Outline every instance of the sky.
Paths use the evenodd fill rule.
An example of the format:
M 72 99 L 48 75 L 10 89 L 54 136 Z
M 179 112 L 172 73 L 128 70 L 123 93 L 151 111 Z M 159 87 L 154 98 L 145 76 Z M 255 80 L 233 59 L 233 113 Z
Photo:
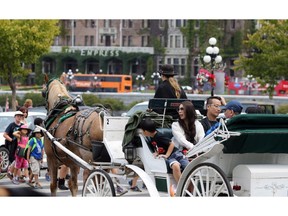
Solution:
M 287 8 L 283 6 L 283 0 L 276 0 L 270 1 L 264 0 L 260 1 L 254 0 L 243 0 L 239 1 L 223 0 L 214 1 L 210 0 L 202 1 L 177 0 L 175 1 L 147 0 L 143 1 L 131 0 L 107 0 L 103 1 L 97 0 L 83 0 L 79 1 L 55 0 L 44 1 L 30 0 L 10 0 L 1 2 L 0 13 L 0 19 L 45 19 L 49 18 L 56 19 L 101 19 L 105 18 L 110 19 L 167 19 L 234 19 L 285 19 L 288 17 Z

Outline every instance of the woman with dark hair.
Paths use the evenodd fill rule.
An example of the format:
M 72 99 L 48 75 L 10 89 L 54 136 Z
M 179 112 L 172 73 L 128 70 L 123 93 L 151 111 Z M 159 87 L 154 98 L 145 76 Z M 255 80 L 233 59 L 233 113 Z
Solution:
M 205 134 L 202 124 L 197 120 L 197 115 L 194 107 L 192 103 L 192 102 L 187 100 L 187 101 L 182 102 L 179 106 L 178 112 L 179 114 L 179 118 L 177 122 L 173 122 L 172 125 L 172 130 L 173 136 L 172 141 L 179 150 L 186 154 L 186 152 L 194 147 L 194 144 L 198 143 L 200 140 L 204 138 Z

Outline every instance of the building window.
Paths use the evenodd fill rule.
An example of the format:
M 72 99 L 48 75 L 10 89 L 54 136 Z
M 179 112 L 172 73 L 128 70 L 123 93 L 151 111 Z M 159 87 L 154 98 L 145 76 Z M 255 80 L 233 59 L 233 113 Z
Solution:
M 186 59 L 185 58 L 181 58 L 181 62 L 180 69 L 181 76 L 185 76 L 186 61 Z
M 90 20 L 90 27 L 92 28 L 96 27 L 96 24 L 94 20 Z
M 102 34 L 100 38 L 100 43 L 103 43 L 104 37 Z
M 122 36 L 122 46 L 125 46 L 126 44 L 126 40 L 127 40 L 126 36 Z
M 95 39 L 94 41 L 94 36 L 90 36 L 90 46 L 94 46 L 94 43 Z
M 182 39 L 182 47 L 185 48 L 186 48 L 186 37 L 183 36 Z
M 133 28 L 133 24 L 132 20 L 128 20 L 128 26 L 129 28 Z
M 132 46 L 132 36 L 128 36 L 128 46 Z
M 70 46 L 71 44 L 71 37 L 70 36 L 66 36 L 66 46 Z
M 167 58 L 167 64 L 171 64 L 171 58 Z
M 86 34 L 85 36 L 85 41 L 84 42 L 85 46 L 88 46 L 88 38 L 89 38 Z
M 175 25 L 174 20 L 170 20 L 170 26 L 171 28 L 175 27 Z
M 104 20 L 104 27 L 107 28 L 111 27 L 111 20 Z
M 237 21 L 233 20 L 231 22 L 231 28 L 234 29 L 236 28 L 236 22 Z
M 122 28 L 127 28 L 127 24 L 126 20 L 122 20 Z
M 181 36 L 180 35 L 176 35 L 175 38 L 175 48 L 180 48 L 181 46 Z
M 200 22 L 201 21 L 197 20 L 195 22 L 195 29 L 199 29 L 200 27 Z
M 159 38 L 161 46 L 165 47 L 163 46 L 165 46 L 164 36 L 163 35 L 159 35 Z
M 159 28 L 164 28 L 165 26 L 165 20 L 159 20 Z
M 170 37 L 169 43 L 169 47 L 172 48 L 173 48 L 173 35 L 170 35 L 169 39 Z
M 151 45 L 150 44 L 150 36 L 148 34 L 147 39 L 147 46 Z
M 176 27 L 179 27 L 177 28 L 181 27 L 181 20 L 176 20 Z
M 145 36 L 141 36 L 141 46 L 144 47 L 145 45 Z

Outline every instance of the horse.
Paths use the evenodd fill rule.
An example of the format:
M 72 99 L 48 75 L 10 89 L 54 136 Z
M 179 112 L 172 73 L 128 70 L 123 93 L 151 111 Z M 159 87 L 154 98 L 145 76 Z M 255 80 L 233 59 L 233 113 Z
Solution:
M 44 78 L 46 86 L 45 90 L 43 92 L 46 102 L 47 117 L 44 122 L 44 126 L 55 138 L 61 144 L 70 151 L 75 154 L 88 163 L 94 161 L 105 161 L 109 160 L 104 156 L 107 155 L 107 151 L 103 143 L 103 115 L 110 115 L 110 111 L 101 105 L 80 110 L 77 104 L 79 102 L 79 98 L 72 98 L 68 92 L 64 84 L 58 79 L 49 79 L 46 74 Z M 47 161 L 51 179 L 50 186 L 51 196 L 56 196 L 58 168 L 63 164 L 70 168 L 70 178 L 68 184 L 72 196 L 77 196 L 78 186 L 78 172 L 79 174 L 81 164 L 59 148 L 46 136 L 44 138 L 44 149 L 47 156 Z M 86 169 L 82 166 L 84 170 L 83 175 L 83 181 L 85 181 L 90 171 Z

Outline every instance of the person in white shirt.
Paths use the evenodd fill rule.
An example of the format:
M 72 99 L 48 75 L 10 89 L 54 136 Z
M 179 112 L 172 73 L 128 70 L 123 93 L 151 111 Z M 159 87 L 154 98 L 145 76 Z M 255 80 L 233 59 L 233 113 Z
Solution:
M 191 101 L 186 101 L 182 102 L 179 106 L 178 112 L 179 114 L 179 118 L 177 122 L 173 122 L 171 127 L 173 136 L 172 141 L 178 149 L 184 153 L 182 154 L 186 154 L 186 152 L 194 147 L 194 144 L 198 143 L 200 140 L 204 138 L 205 134 L 202 124 L 197 120 L 197 115 L 194 106 Z

